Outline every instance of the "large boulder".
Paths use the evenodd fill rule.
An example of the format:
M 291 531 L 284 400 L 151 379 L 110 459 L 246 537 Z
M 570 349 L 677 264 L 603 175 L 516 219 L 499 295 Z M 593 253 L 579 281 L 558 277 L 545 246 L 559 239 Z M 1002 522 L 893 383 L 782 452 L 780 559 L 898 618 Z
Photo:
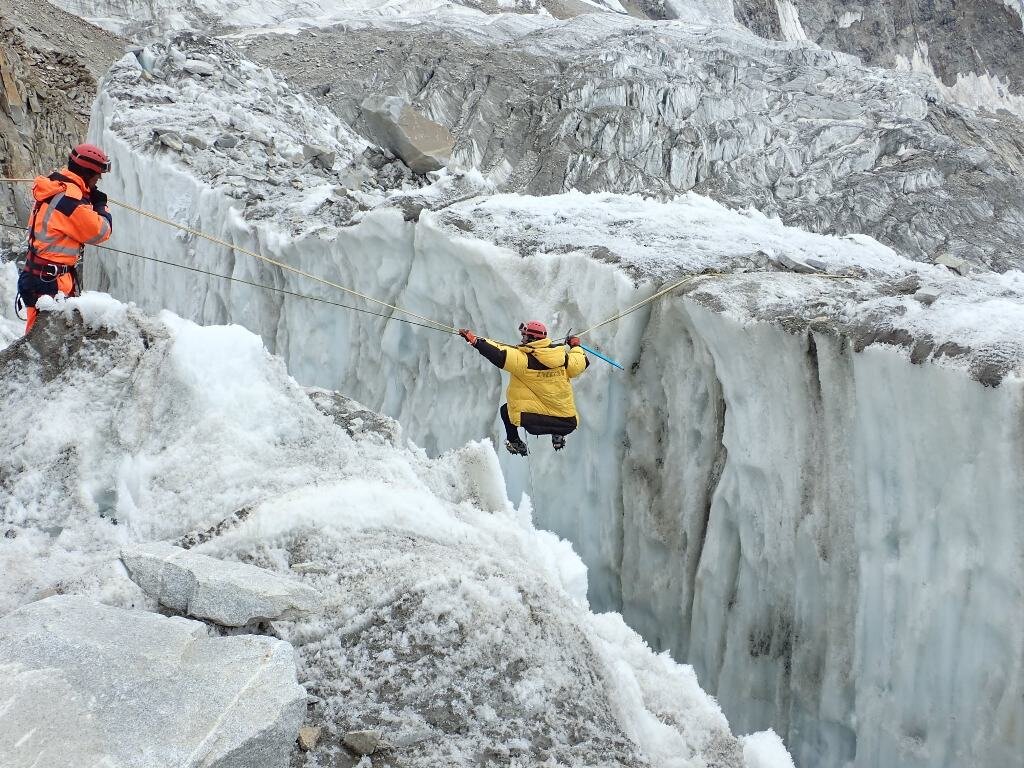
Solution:
M 154 542 L 123 549 L 121 558 L 133 580 L 148 594 L 173 611 L 196 618 L 206 619 L 224 626 L 243 626 L 256 620 L 285 618 L 316 610 L 321 606 L 321 596 L 313 589 L 291 579 L 280 576 L 260 568 L 236 562 L 220 560 L 165 543 Z
M 0 674 L 3 704 L 0 710 L 0 762 L 6 768 L 110 765 L 120 768 L 228 768 L 285 766 L 305 712 L 306 692 L 297 684 L 294 653 L 290 644 L 265 636 L 211 637 L 205 624 L 180 618 L 110 607 L 81 596 L 56 596 L 21 607 L 0 619 Z
M 420 174 L 440 169 L 448 164 L 456 141 L 446 127 L 426 118 L 401 97 L 373 95 L 364 100 L 361 105 L 363 119 L 371 134 L 371 138 L 379 145 L 385 147 L 399 157 L 413 171 Z

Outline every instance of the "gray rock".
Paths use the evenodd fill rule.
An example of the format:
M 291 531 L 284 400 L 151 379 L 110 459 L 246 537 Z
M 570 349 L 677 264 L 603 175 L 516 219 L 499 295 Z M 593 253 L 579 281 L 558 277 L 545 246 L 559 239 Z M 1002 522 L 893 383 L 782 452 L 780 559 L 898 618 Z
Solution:
M 775 257 L 772 260 L 779 268 L 796 273 L 811 274 L 821 271 L 811 264 L 811 260 L 803 260 L 791 257 L 785 254 L 780 254 Z M 824 266 L 824 263 L 814 259 L 815 262 Z
M 941 292 L 936 290 L 920 289 L 914 293 L 913 298 L 925 305 L 930 305 L 936 301 L 941 296 Z
M 440 169 L 449 163 L 455 144 L 455 139 L 446 127 L 426 118 L 411 106 L 404 98 L 373 95 L 364 100 L 361 105 L 364 121 L 369 128 L 376 143 L 391 150 L 415 173 L 424 173 Z
M 182 151 L 184 144 L 182 138 L 176 132 L 170 131 L 163 131 L 158 133 L 158 141 L 163 145 L 175 151 Z
M 251 765 L 284 767 L 305 712 L 305 692 L 296 682 L 294 650 L 287 643 L 264 636 L 211 637 L 203 624 L 185 619 L 106 606 L 81 596 L 56 596 L 19 608 L 0 619 L 0 654 L 4 667 L 4 713 L 0 720 L 0 753 L 4 767 L 114 765 L 124 768 L 234 768 Z
M 222 149 L 229 149 L 235 147 L 239 142 L 239 138 L 231 134 L 223 134 L 214 141 L 215 146 Z
M 372 730 L 348 731 L 343 737 L 343 743 L 352 750 L 361 755 L 368 755 L 374 753 L 381 745 L 382 738 L 379 732 Z
M 299 747 L 304 751 L 308 751 L 313 750 L 321 737 L 322 727 L 304 726 L 299 730 L 298 741 Z
M 336 159 L 336 153 L 328 148 L 324 146 L 304 144 L 302 148 L 302 153 L 304 161 L 310 162 L 314 165 L 329 171 L 333 166 Z
M 215 67 L 210 63 L 194 59 L 187 59 L 182 66 L 183 70 L 189 73 L 204 76 L 208 76 L 213 75 L 216 71 Z
M 250 131 L 250 137 L 252 140 L 269 147 L 273 145 L 274 143 L 273 139 L 262 129 L 257 128 Z
M 314 590 L 298 582 L 246 564 L 220 560 L 167 544 L 155 542 L 122 550 L 121 558 L 133 580 L 147 593 L 172 610 L 192 617 L 206 619 L 225 626 L 243 626 L 255 620 L 280 618 L 319 609 L 322 597 Z
M 367 165 L 374 170 L 379 170 L 385 166 L 389 161 L 383 152 L 374 147 L 367 147 L 363 153 L 363 157 Z
M 294 571 L 301 574 L 310 573 L 324 574 L 329 572 L 328 567 L 324 564 L 310 561 L 312 562 L 308 562 L 294 563 L 289 567 Z
M 972 266 L 969 261 L 944 253 L 935 257 L 934 263 L 944 266 L 962 276 L 965 276 L 970 273 Z
M 198 149 L 209 149 L 209 144 L 204 139 L 190 134 L 189 134 L 182 137 L 182 141 L 186 144 L 194 147 Z

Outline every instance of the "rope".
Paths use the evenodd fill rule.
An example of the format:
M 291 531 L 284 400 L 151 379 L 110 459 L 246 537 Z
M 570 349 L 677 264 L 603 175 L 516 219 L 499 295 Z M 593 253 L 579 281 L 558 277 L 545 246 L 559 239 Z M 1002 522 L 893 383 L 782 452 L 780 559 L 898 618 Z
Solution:
M 190 271 L 290 296 L 339 307 L 440 332 L 449 333 L 436 327 L 398 317 L 340 303 L 321 298 L 249 281 L 244 279 L 220 274 L 194 267 L 102 245 L 93 245 L 92 247 L 149 261 Z M 19 230 L 27 232 L 27 227 L 4 222 L 0 222 L 0 227 Z
M 312 274 L 277 260 L 233 244 L 213 236 L 112 198 L 108 198 L 108 202 L 171 227 L 273 265 L 281 269 L 321 283 L 371 302 L 416 318 L 452 334 L 457 334 L 458 330 L 452 326 L 431 319 L 411 311 L 364 294 L 347 287 Z M 17 178 L 0 178 L 0 182 L 31 182 L 35 179 Z
M 603 321 L 575 335 L 580 336 L 586 335 L 599 328 L 616 321 L 650 303 L 685 283 L 696 279 L 700 277 L 721 275 L 725 273 L 704 273 L 696 275 L 688 275 L 649 297 L 641 301 Z
M 704 272 L 696 274 L 688 275 L 673 283 L 649 297 L 616 314 L 609 318 L 579 333 L 572 335 L 579 336 L 589 334 L 593 331 L 628 315 L 688 282 L 705 277 L 719 277 L 753 273 Z M 824 273 L 807 273 L 807 276 L 831 279 L 855 279 L 855 276 Z
M 294 273 L 424 321 L 430 325 L 415 323 L 399 318 L 393 319 L 457 335 L 458 329 L 358 292 L 354 290 L 220 239 L 120 201 L 108 197 L 108 201 L 128 210 L 201 238 L 258 259 Z M 649 297 L 579 333 L 573 335 L 581 337 L 632 313 L 688 282 L 705 277 L 720 277 L 737 273 L 704 272 L 685 276 Z M 382 317 L 388 316 L 325 300 L 210 272 L 125 251 L 99 246 L 105 249 L 198 272 L 220 278 L 239 282 L 265 289 L 368 313 Z M 840 275 L 824 273 L 809 273 L 809 276 L 831 279 L 853 279 L 852 275 Z M 35 179 L 17 178 L 0 178 L 0 182 L 31 182 Z

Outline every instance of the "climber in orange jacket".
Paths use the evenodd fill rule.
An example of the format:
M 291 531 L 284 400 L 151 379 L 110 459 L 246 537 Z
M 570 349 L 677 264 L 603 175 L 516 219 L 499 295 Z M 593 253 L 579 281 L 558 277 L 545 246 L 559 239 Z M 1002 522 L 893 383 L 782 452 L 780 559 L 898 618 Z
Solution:
M 35 203 L 29 219 L 28 256 L 18 281 L 18 296 L 27 308 L 26 334 L 32 329 L 37 316 L 36 303 L 41 296 L 77 296 L 80 292 L 79 262 L 85 245 L 102 243 L 111 237 L 112 219 L 107 207 L 107 196 L 95 187 L 102 174 L 110 170 L 110 158 L 99 148 L 90 144 L 79 144 L 70 154 L 67 167 L 46 177 L 37 175 L 32 191 Z
M 577 429 L 578 421 L 571 381 L 589 366 L 589 360 L 581 348 L 578 337 L 567 338 L 568 351 L 561 345 L 551 345 L 545 325 L 537 320 L 520 324 L 521 345 L 515 347 L 478 337 L 469 329 L 460 329 L 460 335 L 494 365 L 511 374 L 507 394 L 507 403 L 502 405 L 499 412 L 506 431 L 506 448 L 512 454 L 525 456 L 529 453 L 526 445 L 520 438 L 517 427 L 521 426 L 532 435 L 551 435 L 553 448 L 560 451 L 565 445 L 565 436 Z

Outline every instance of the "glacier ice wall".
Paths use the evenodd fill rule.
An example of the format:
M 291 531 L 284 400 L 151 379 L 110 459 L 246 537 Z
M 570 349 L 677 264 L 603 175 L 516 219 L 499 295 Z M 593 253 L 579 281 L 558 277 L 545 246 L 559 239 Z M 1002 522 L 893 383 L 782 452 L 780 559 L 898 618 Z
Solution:
M 1002 481 L 1020 452 L 1019 413 L 1023 285 L 1015 273 L 960 280 L 942 268 L 914 264 L 865 237 L 828 238 L 785 227 L 756 213 L 736 214 L 692 195 L 670 204 L 617 195 L 530 197 L 495 195 L 458 202 L 438 198 L 437 183 L 392 196 L 396 206 L 416 195 L 429 204 L 422 211 L 380 207 L 388 192 L 364 183 L 342 227 L 321 204 L 347 170 L 300 174 L 292 150 L 250 153 L 260 119 L 284 148 L 303 140 L 331 143 L 345 159 L 361 149 L 343 125 L 277 86 L 261 111 L 233 110 L 230 129 L 243 134 L 242 148 L 179 153 L 150 136 L 173 127 L 213 140 L 238 97 L 227 75 L 188 77 L 169 59 L 160 76 L 118 65 L 96 107 L 92 135 L 115 155 L 106 191 L 244 247 L 431 317 L 506 339 L 523 317 L 540 316 L 562 331 L 591 325 L 649 294 L 651 281 L 705 268 L 753 272 L 706 280 L 596 333 L 591 341 L 620 358 L 628 374 L 596 364 L 578 384 L 584 424 L 563 455 L 536 441 L 530 462 L 502 458 L 511 493 L 529 492 L 542 525 L 572 538 L 591 570 L 594 606 L 622 610 L 653 643 L 695 663 L 732 716 L 760 727 L 768 721 L 785 734 L 804 764 L 873 766 L 958 764 L 1020 755 L 1020 619 L 992 606 L 1020 605 L 1019 483 Z M 155 309 L 167 306 L 202 322 L 240 321 L 260 334 L 301 382 L 339 388 L 401 420 L 410 435 L 433 453 L 497 431 L 500 376 L 454 336 L 265 292 L 105 252 L 89 265 L 90 283 Z M 337 299 L 339 295 L 192 235 L 177 235 L 119 210 L 115 245 L 263 283 Z M 786 255 L 822 257 L 828 269 L 855 269 L 859 279 L 835 283 L 777 271 L 773 264 Z M 911 298 L 922 284 L 943 296 L 931 306 Z M 261 100 L 258 78 L 241 85 L 246 99 Z M 226 58 L 204 42 L 201 54 L 222 64 Z
M 501 458 L 511 493 L 530 492 L 540 524 L 572 539 L 588 566 L 595 609 L 619 609 L 652 643 L 690 661 L 741 730 L 771 725 L 784 735 L 802 765 L 919 766 L 1014 763 L 1020 756 L 1021 640 L 1024 636 L 1021 585 L 1021 380 L 1011 373 L 996 388 L 984 387 L 959 367 L 909 366 L 905 353 L 885 346 L 854 353 L 850 339 L 827 331 L 793 333 L 716 306 L 716 296 L 707 292 L 660 303 L 598 333 L 593 342 L 616 353 L 629 374 L 595 364 L 577 387 L 584 422 L 564 455 L 535 440 L 530 462 Z M 444 226 L 444 213 L 423 212 L 414 224 L 393 208 L 371 211 L 355 226 L 292 236 L 241 220 L 230 199 L 152 153 L 137 153 L 110 131 L 101 137 L 116 158 L 108 190 L 227 240 L 422 314 L 500 336 L 529 315 L 577 328 L 631 305 L 645 291 L 620 267 L 579 254 L 534 254 L 529 257 Z M 501 400 L 500 377 L 456 337 L 202 277 L 114 254 L 102 254 L 90 263 L 89 281 L 150 308 L 168 307 L 204 323 L 237 321 L 259 332 L 301 382 L 338 388 L 400 420 L 410 436 L 434 453 L 499 430 L 494 409 Z M 160 256 L 248 279 L 338 299 L 279 271 L 189 236 L 172 237 L 146 220 L 118 215 L 119 244 L 160 243 Z
M 254 334 L 238 326 L 201 327 L 165 311 L 154 319 L 99 293 L 58 303 L 47 301 L 34 332 L 0 351 L 0 523 L 0 615 L 53 593 L 86 595 L 110 606 L 159 608 L 129 577 L 120 558 L 125 547 L 156 538 L 260 567 L 316 588 L 324 598 L 320 609 L 277 620 L 264 631 L 289 642 L 295 650 L 305 718 L 325 728 L 316 750 L 300 753 L 291 732 L 277 746 L 308 768 L 353 764 L 338 742 L 348 730 L 374 728 L 388 740 L 388 759 L 409 768 L 490 764 L 686 768 L 793 768 L 779 738 L 768 731 L 736 739 L 716 702 L 699 688 L 693 670 L 651 650 L 616 614 L 592 614 L 585 599 L 586 569 L 568 542 L 533 526 L 529 504 L 510 504 L 491 444 L 476 441 L 433 459 L 413 444 L 399 445 L 390 419 L 368 413 L 361 430 L 347 416 L 360 407 L 340 393 L 318 392 L 314 403 Z M 5 768 L 57 764 L 40 758 L 50 744 L 5 702 L 0 733 L 16 754 L 3 754 Z M 73 430 L 65 419 L 25 418 L 46 411 L 75 415 Z M 130 764 L 166 765 L 158 748 L 148 761 Z M 2 282 L 0 301 L 11 303 L 10 286 Z M 279 765 L 267 759 L 247 765 Z
M 632 303 L 636 292 L 631 281 L 611 265 L 598 266 L 584 257 L 523 260 L 504 250 L 473 240 L 456 241 L 431 226 L 429 213 L 418 226 L 405 221 L 395 208 L 370 213 L 359 226 L 293 238 L 243 223 L 227 199 L 214 190 L 198 188 L 194 179 L 151 157 L 133 155 L 111 135 L 103 137 L 117 159 L 107 187 L 115 194 L 188 221 L 198 229 L 425 316 L 471 326 L 485 317 L 492 336 L 513 333 L 524 316 L 557 317 L 560 311 L 572 325 Z M 501 400 L 501 377 L 459 338 L 303 300 L 281 301 L 279 295 L 105 252 L 89 261 L 87 281 L 154 311 L 167 306 L 203 324 L 237 322 L 259 333 L 303 384 L 337 389 L 399 420 L 412 438 L 433 454 L 465 444 L 467 435 L 497 434 L 497 407 Z M 545 487 L 537 500 L 549 529 L 578 532 L 575 544 L 591 568 L 591 586 L 597 605 L 606 610 L 618 604 L 616 515 L 600 512 L 616 494 L 624 405 L 621 379 L 598 367 L 577 389 L 587 401 L 588 436 L 600 461 L 578 452 L 572 462 L 578 483 L 565 484 L 566 466 L 548 461 L 525 466 L 502 459 L 512 493 Z M 161 230 L 161 259 L 204 266 L 239 278 L 339 300 L 338 294 L 201 240 L 170 237 Z M 123 214 L 116 219 L 118 244 L 147 243 L 155 236 L 152 222 Z M 643 316 L 639 313 L 597 339 L 622 350 L 637 349 Z M 549 448 L 536 454 L 553 458 Z
M 1020 605 L 1021 508 L 1022 388 L 1019 378 L 990 390 L 938 366 L 911 366 L 886 349 L 870 348 L 856 355 L 845 341 L 825 334 L 791 335 L 770 326 L 745 327 L 705 308 L 667 304 L 657 308 L 644 334 L 645 347 L 682 349 L 669 360 L 642 357 L 630 405 L 630 441 L 622 495 L 637 494 L 638 504 L 627 506 L 623 566 L 624 613 L 633 626 L 675 648 L 685 648 L 700 677 L 724 702 L 735 723 L 769 718 L 787 734 L 798 765 L 1017 765 L 1020 760 L 1019 705 L 1023 672 L 1017 648 L 1024 633 L 1024 614 L 1007 615 L 1007 607 Z M 654 424 L 686 425 L 658 431 Z

